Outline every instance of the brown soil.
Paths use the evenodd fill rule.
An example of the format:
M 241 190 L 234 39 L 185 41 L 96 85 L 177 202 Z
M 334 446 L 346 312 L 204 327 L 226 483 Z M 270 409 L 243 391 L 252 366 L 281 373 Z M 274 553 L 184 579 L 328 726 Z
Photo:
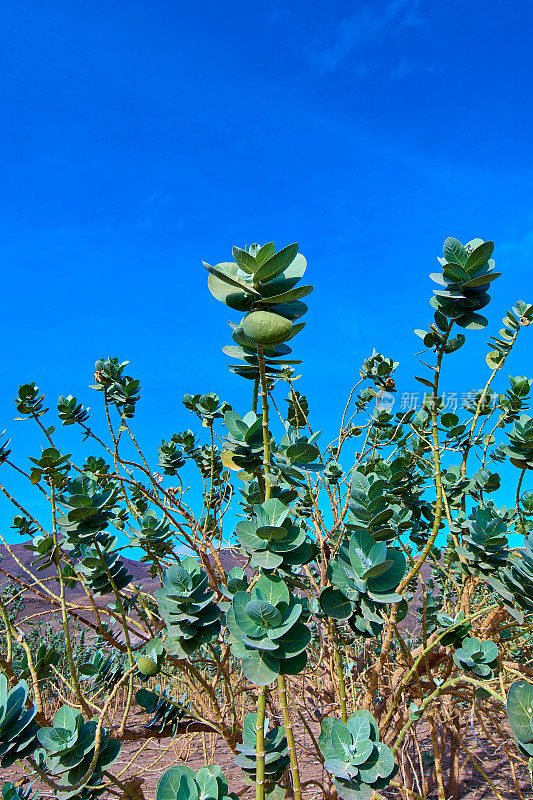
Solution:
M 242 782 L 242 773 L 233 763 L 233 754 L 221 737 L 197 724 L 184 724 L 175 737 L 162 735 L 149 736 L 139 720 L 138 726 L 129 730 L 124 741 L 119 759 L 111 768 L 114 775 L 121 773 L 120 782 L 141 782 L 142 792 L 146 800 L 155 800 L 157 782 L 166 769 L 177 764 L 186 764 L 196 770 L 207 764 L 218 764 L 226 776 L 231 790 L 238 793 L 245 792 L 245 797 L 252 798 L 252 791 Z M 513 784 L 506 755 L 488 741 L 471 733 L 466 740 L 467 746 L 481 767 L 489 777 L 498 793 L 494 792 L 471 763 L 461 754 L 460 800 L 493 800 L 519 800 Z M 328 777 L 318 761 L 308 734 L 301 729 L 295 728 L 302 783 L 313 780 L 324 786 L 328 787 Z M 517 775 L 523 796 L 527 800 L 533 797 L 530 781 L 525 767 L 517 766 Z M 0 771 L 0 782 L 25 779 L 25 774 L 18 766 Z M 321 789 L 314 783 L 304 787 L 303 795 L 306 800 L 318 800 L 323 797 Z M 421 728 L 418 740 L 422 752 L 431 750 L 431 744 L 427 731 Z M 33 789 L 40 789 L 42 798 L 53 797 L 53 791 L 35 781 Z M 401 797 L 397 788 L 390 788 L 381 794 L 391 800 Z M 117 786 L 105 795 L 106 800 L 122 795 Z M 395 780 L 400 786 L 403 782 L 401 770 Z M 429 793 L 428 798 L 437 798 L 436 788 Z M 318 736 L 318 725 L 314 732 Z M 426 778 L 430 775 L 427 768 Z

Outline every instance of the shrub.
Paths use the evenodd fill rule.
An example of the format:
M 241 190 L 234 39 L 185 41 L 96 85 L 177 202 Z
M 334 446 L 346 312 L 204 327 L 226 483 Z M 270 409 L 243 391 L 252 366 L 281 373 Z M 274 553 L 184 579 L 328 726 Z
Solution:
M 273 243 L 233 249 L 233 260 L 206 266 L 210 293 L 231 310 L 231 343 L 223 348 L 233 374 L 249 383 L 250 404 L 237 409 L 213 392 L 186 394 L 183 403 L 201 427 L 166 434 L 156 452 L 143 452 L 133 428 L 141 391 L 140 380 L 126 373 L 129 363 L 112 356 L 96 361 L 92 389 L 100 394 L 109 435 L 102 433 L 88 406 L 70 394 L 57 399 L 58 420 L 70 433 L 80 431 L 87 453 L 81 463 L 61 447 L 44 395 L 35 383 L 20 385 L 16 401 L 20 421 L 36 425 L 44 447 L 31 457 L 29 473 L 15 464 L 8 440 L 0 445 L 1 470 L 26 474 L 32 488 L 48 501 L 50 511 L 33 516 L 4 482 L 0 487 L 17 508 L 13 524 L 33 554 L 34 575 L 13 576 L 17 589 L 0 594 L 0 613 L 5 634 L 0 656 L 0 752 L 2 767 L 21 760 L 58 796 L 92 798 L 117 785 L 127 797 L 128 785 L 111 771 L 128 729 L 142 712 L 147 735 L 179 736 L 179 723 L 186 719 L 209 727 L 228 748 L 258 800 L 287 794 L 298 800 L 317 782 L 325 797 L 365 800 L 384 791 L 411 800 L 437 790 L 440 799 L 458 800 L 462 756 L 494 790 L 494 784 L 468 746 L 471 725 L 477 739 L 490 721 L 509 760 L 509 778 L 519 796 L 524 784 L 514 762 L 533 770 L 532 684 L 515 676 L 532 668 L 533 494 L 526 485 L 532 466 L 533 419 L 528 414 L 532 379 L 518 374 L 504 383 L 502 369 L 533 318 L 533 306 L 520 300 L 505 314 L 499 334 L 491 338 L 480 386 L 467 395 L 463 407 L 450 409 L 442 389 L 442 374 L 456 353 L 489 324 L 480 311 L 489 306 L 491 283 L 497 279 L 492 242 L 445 240 L 427 326 L 415 331 L 424 345 L 423 401 L 395 412 L 384 401 L 397 393 L 398 361 L 375 351 L 363 360 L 358 379 L 341 411 L 338 434 L 326 445 L 315 428 L 311 398 L 295 387 L 301 362 L 291 350 L 303 327 L 311 285 L 302 285 L 307 263 L 296 243 L 277 250 Z M 180 764 L 161 774 L 156 800 L 236 800 L 219 767 L 210 765 L 197 771 Z M 24 605 L 32 594 L 47 606 L 48 620 L 41 637 Z M 301 774 L 302 730 L 306 732 L 322 781 Z M 157 587 L 133 578 L 123 552 L 131 546 Z M 82 615 L 69 593 L 75 590 L 86 598 L 91 615 Z M 6 783 L 3 800 L 28 797 Z M 103 724 L 118 713 L 121 719 L 111 735 Z M 505 708 L 515 747 L 508 749 Z M 524 537 L 524 547 L 512 547 L 515 536 Z M 57 710 L 55 690 L 67 701 Z

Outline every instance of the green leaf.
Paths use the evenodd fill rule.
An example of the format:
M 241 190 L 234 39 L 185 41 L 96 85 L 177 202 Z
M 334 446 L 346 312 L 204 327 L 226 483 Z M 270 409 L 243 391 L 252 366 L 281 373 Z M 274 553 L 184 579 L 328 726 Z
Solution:
M 389 777 L 395 768 L 394 756 L 388 746 L 382 743 L 377 744 L 378 754 L 377 769 L 379 777 L 385 779 Z
M 352 736 L 347 726 L 340 721 L 336 721 L 332 726 L 331 731 L 331 744 L 336 757 L 342 761 L 348 761 L 350 756 L 350 747 L 352 746 L 353 742 Z
M 256 259 L 248 252 L 238 247 L 234 246 L 232 249 L 232 253 L 235 260 L 242 270 L 252 275 L 257 267 Z
M 284 658 L 280 659 L 280 672 L 285 675 L 295 675 L 300 673 L 307 666 L 307 653 L 305 650 L 298 655 L 291 658 Z
M 446 280 L 451 282 L 456 283 L 466 280 L 468 280 L 470 276 L 467 270 L 463 266 L 454 264 L 446 264 L 443 269 L 443 274 Z
M 218 267 L 226 267 L 226 264 L 221 264 L 214 267 L 204 262 L 203 262 L 206 269 L 209 273 L 228 285 L 238 288 L 243 292 L 250 295 L 259 296 L 259 293 L 252 287 L 230 274 L 228 274 Z
M 288 608 L 290 600 L 290 595 L 289 590 L 282 578 L 276 575 L 266 575 L 262 574 L 255 584 L 254 588 L 261 596 L 266 601 L 277 607 L 282 606 Z
M 319 742 L 319 746 L 322 753 L 326 759 L 336 757 L 331 743 L 331 731 L 332 727 L 337 721 L 337 719 L 333 717 L 327 717 L 321 720 L 321 730 L 318 742 Z
M 273 256 L 275 252 L 275 247 L 273 242 L 268 242 L 261 246 L 257 252 L 255 258 L 257 264 L 262 265 L 265 261 Z
M 262 505 L 254 505 L 254 510 L 260 524 L 278 526 L 282 525 L 289 513 L 289 509 L 286 504 L 277 498 L 267 499 Z
M 308 645 L 311 639 L 311 631 L 304 623 L 298 622 L 290 631 L 286 636 L 276 640 L 278 647 L 277 655 L 283 659 L 291 659 L 304 651 Z
M 463 334 L 459 334 L 455 337 L 449 339 L 444 347 L 444 352 L 448 354 L 455 352 L 459 349 L 465 344 L 466 338 Z
M 329 617 L 334 619 L 345 620 L 351 616 L 353 609 L 352 602 L 339 590 L 331 587 L 327 587 L 321 592 L 320 599 L 320 605 L 324 613 Z
M 422 377 L 416 376 L 415 375 L 415 379 L 424 385 L 432 389 L 434 388 L 433 383 L 432 383 L 428 380 Z
M 456 319 L 456 323 L 461 327 L 471 330 L 480 330 L 485 328 L 488 324 L 488 320 L 482 315 L 472 312 L 467 312 Z
M 280 638 L 290 631 L 300 618 L 302 614 L 303 607 L 301 603 L 295 601 L 288 611 L 284 615 L 282 623 L 274 629 L 270 629 L 267 635 L 272 639 Z
M 533 685 L 523 680 L 518 680 L 511 684 L 507 697 L 507 715 L 510 727 L 514 736 L 521 742 L 528 743 L 533 742 L 532 719 L 533 721 Z
M 362 716 L 352 716 L 348 719 L 347 726 L 352 736 L 354 745 L 359 746 L 364 741 L 370 739 L 371 728 L 369 720 Z
M 487 241 L 478 246 L 471 252 L 466 261 L 465 264 L 466 269 L 470 272 L 477 267 L 486 263 L 492 255 L 494 248 L 494 243 L 491 241 Z
M 459 422 L 459 418 L 456 414 L 449 412 L 446 413 L 441 416 L 441 423 L 444 427 L 449 428 L 453 428 Z
M 283 272 L 292 262 L 295 258 L 298 252 L 299 246 L 295 243 L 284 248 L 276 253 L 264 262 L 256 271 L 254 275 L 254 283 L 265 282 L 271 280 Z
M 280 659 L 270 653 L 262 651 L 255 651 L 247 657 L 242 659 L 242 669 L 247 679 L 256 686 L 267 686 L 275 680 L 280 672 Z
M 317 459 L 319 452 L 318 448 L 305 442 L 297 442 L 294 444 L 289 446 L 286 451 L 286 454 L 291 463 L 298 464 L 307 464 L 312 462 Z
M 459 240 L 449 236 L 444 243 L 443 250 L 443 254 L 447 261 L 458 264 L 464 264 L 467 258 L 467 252 L 466 250 Z
M 489 368 L 492 370 L 499 368 L 504 358 L 504 354 L 497 350 L 493 350 L 488 353 L 486 357 L 486 362 Z
M 256 524 L 250 521 L 246 520 L 236 524 L 235 532 L 239 540 L 246 550 L 251 553 L 259 550 L 263 550 L 267 547 L 267 542 L 256 535 Z
M 184 765 L 172 767 L 166 771 L 160 779 L 157 785 L 156 800 L 198 800 L 198 788 L 196 783 L 194 770 Z
M 501 276 L 502 273 L 494 272 L 479 276 L 469 280 L 462 285 L 462 288 L 465 289 L 476 288 L 487 284 Z
M 270 570 L 278 568 L 283 562 L 283 558 L 282 556 L 267 550 L 259 551 L 260 550 L 253 552 L 251 564 L 254 568 L 258 568 Z
M 81 720 L 81 713 L 65 705 L 58 710 L 54 716 L 53 721 L 54 727 L 58 728 L 62 728 L 67 730 L 73 732 L 79 728 Z
M 282 303 L 271 306 L 270 311 L 278 314 L 292 321 L 304 315 L 308 310 L 308 306 L 303 302 L 299 300 L 296 300 L 290 303 Z M 291 336 L 289 336 L 286 341 L 290 340 Z
M 247 611 L 247 607 L 250 600 L 250 595 L 246 592 L 240 591 L 235 594 L 232 602 L 232 606 L 236 624 L 246 635 L 258 638 L 264 635 L 262 626 L 250 618 Z
M 352 755 L 351 759 L 351 763 L 357 766 L 364 764 L 369 758 L 371 756 L 375 746 L 373 742 L 368 739 L 359 742 L 356 753 Z
M 400 551 L 388 547 L 387 552 L 387 560 L 391 562 L 391 566 L 387 571 L 380 575 L 372 578 L 367 581 L 369 591 L 376 593 L 380 593 L 387 592 L 396 588 L 402 579 L 405 573 L 406 563 L 405 555 Z
M 196 775 L 196 782 L 200 792 L 200 800 L 218 800 L 219 794 L 219 785 L 216 772 L 217 768 L 221 773 L 220 767 L 214 765 L 210 765 L 199 769 Z
M 310 294 L 313 290 L 313 285 L 304 285 L 306 286 L 297 287 L 273 296 L 263 297 L 262 302 L 270 304 L 277 304 L 290 303 L 300 299 Z
M 277 628 L 281 622 L 283 616 L 275 607 L 265 600 L 250 600 L 246 607 L 246 612 L 249 618 L 255 623 L 264 628 Z

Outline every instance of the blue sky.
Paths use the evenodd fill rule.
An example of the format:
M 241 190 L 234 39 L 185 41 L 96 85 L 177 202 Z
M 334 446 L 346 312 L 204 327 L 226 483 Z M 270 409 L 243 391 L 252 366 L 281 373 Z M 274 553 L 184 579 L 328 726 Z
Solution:
M 4 341 L 0 388 L 0 414 L 21 460 L 39 448 L 24 425 L 12 421 L 16 414 L 12 401 L 19 383 L 36 380 L 54 409 L 57 395 L 71 393 L 96 409 L 98 397 L 88 389 L 95 359 L 108 354 L 132 361 L 130 373 L 141 378 L 145 393 L 136 424 L 141 441 L 153 452 L 161 438 L 192 423 L 180 402 L 183 394 L 214 390 L 245 412 L 247 385 L 229 374 L 221 347 L 230 341 L 226 320 L 237 316 L 210 297 L 201 263 L 228 260 L 232 245 L 273 240 L 281 246 L 297 239 L 309 262 L 308 279 L 315 285 L 306 329 L 295 342 L 296 353 L 305 360 L 301 389 L 311 397 L 314 426 L 330 429 L 361 362 L 374 347 L 399 361 L 398 387 L 413 392 L 418 341 L 411 329 L 427 325 L 432 285 L 428 278 L 446 236 L 493 238 L 500 278 L 488 316 L 496 333 L 502 315 L 517 299 L 532 300 L 530 264 L 533 253 L 531 46 L 532 7 L 519 1 L 429 3 L 425 0 L 368 2 L 178 2 L 4 1 L 0 94 L 2 314 Z M 487 332 L 470 333 L 468 347 L 455 357 L 444 386 L 460 393 L 483 383 Z M 526 333 L 503 378 L 528 371 L 533 341 Z

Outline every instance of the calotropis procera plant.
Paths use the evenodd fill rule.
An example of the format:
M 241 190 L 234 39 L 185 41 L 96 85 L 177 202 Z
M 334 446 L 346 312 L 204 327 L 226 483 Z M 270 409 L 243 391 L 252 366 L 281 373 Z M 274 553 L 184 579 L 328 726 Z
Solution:
M 207 266 L 210 293 L 230 310 L 232 343 L 222 349 L 250 397 L 222 398 L 208 387 L 190 387 L 182 403 L 198 427 L 172 431 L 167 421 L 157 445 L 146 451 L 134 426 L 142 388 L 127 362 L 111 357 L 98 359 L 91 388 L 99 393 L 108 434 L 83 397 L 60 396 L 55 424 L 43 391 L 33 382 L 20 386 L 15 400 L 19 420 L 35 426 L 42 443 L 17 464 L 8 438 L 0 442 L 1 492 L 14 507 L 9 540 L 0 535 L 9 562 L 0 561 L 0 625 L 0 768 L 30 770 L 37 781 L 28 792 L 5 775 L 4 800 L 25 800 L 44 786 L 47 796 L 92 798 L 118 796 L 143 800 L 142 775 L 158 776 L 157 788 L 146 787 L 146 800 L 229 800 L 253 791 L 258 798 L 367 800 L 384 798 L 460 800 L 460 781 L 471 771 L 498 798 L 503 779 L 513 796 L 525 797 L 533 760 L 533 528 L 531 380 L 513 360 L 533 316 L 533 306 L 519 299 L 503 316 L 503 326 L 492 335 L 474 387 L 446 383 L 461 355 L 488 325 L 491 283 L 497 278 L 491 241 L 446 239 L 427 324 L 416 332 L 425 346 L 416 394 L 391 353 L 363 353 L 356 383 L 339 412 L 338 428 L 328 417 L 321 432 L 291 348 L 303 327 L 311 286 L 302 284 L 307 264 L 296 243 L 277 250 L 272 243 L 233 249 L 233 260 Z M 206 766 L 195 771 L 180 761 L 197 735 Z M 481 756 L 493 746 L 501 757 L 496 778 Z M 229 781 L 211 759 L 225 749 Z M 40 501 L 19 493 L 22 477 Z M 161 399 L 161 418 L 168 419 L 168 395 Z
M 373 789 L 387 788 L 390 780 L 397 772 L 398 768 L 390 748 L 379 740 L 379 731 L 376 721 L 370 712 L 363 710 L 357 710 L 344 723 L 334 718 L 327 718 L 322 721 L 319 745 L 325 759 L 324 766 L 335 778 L 335 783 L 339 796 L 345 800 L 370 800 Z

